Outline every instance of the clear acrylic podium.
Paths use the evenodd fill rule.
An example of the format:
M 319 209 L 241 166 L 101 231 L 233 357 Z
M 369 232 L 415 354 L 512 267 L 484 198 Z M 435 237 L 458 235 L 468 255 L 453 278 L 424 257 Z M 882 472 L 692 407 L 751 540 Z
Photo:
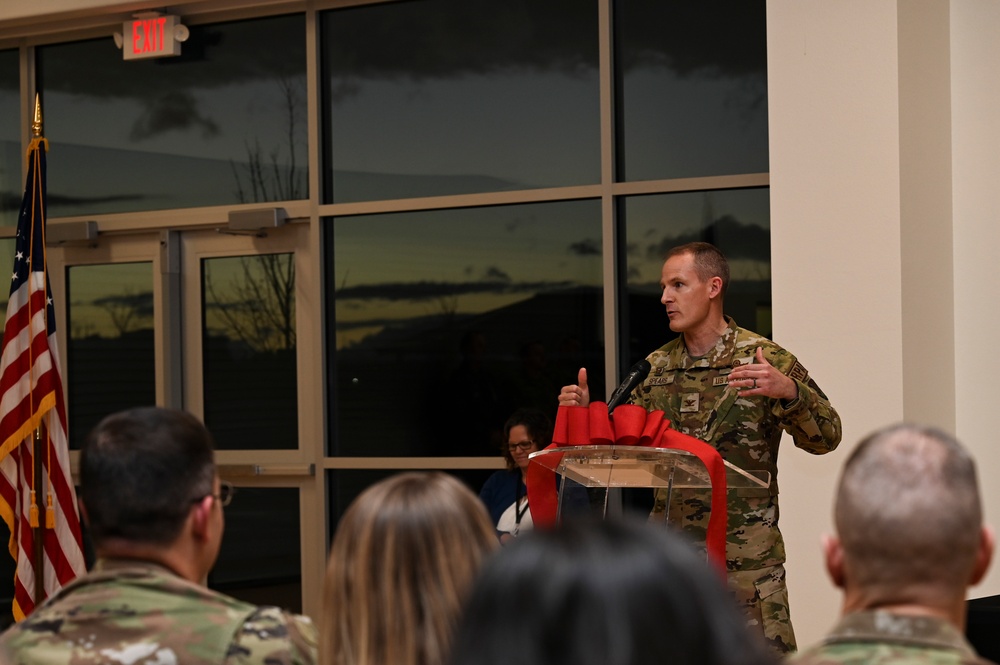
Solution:
M 620 510 L 620 499 L 614 488 L 666 488 L 668 504 L 674 490 L 712 488 L 710 477 L 703 463 L 693 454 L 683 450 L 623 445 L 585 445 L 560 447 L 535 452 L 529 455 L 529 463 L 541 465 L 561 477 L 558 496 L 557 522 L 565 513 L 563 509 L 569 505 L 565 497 L 572 495 L 577 486 L 586 487 L 592 509 L 596 508 L 603 517 Z M 770 472 L 745 470 L 725 461 L 727 490 L 770 487 Z

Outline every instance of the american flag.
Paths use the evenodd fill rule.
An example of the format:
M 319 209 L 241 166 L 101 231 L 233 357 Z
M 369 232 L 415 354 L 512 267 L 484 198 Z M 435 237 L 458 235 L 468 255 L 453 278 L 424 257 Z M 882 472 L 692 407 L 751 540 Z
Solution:
M 16 621 L 24 618 L 42 601 L 85 570 L 76 497 L 70 473 L 65 410 L 51 293 L 48 287 L 44 243 L 46 190 L 45 139 L 35 138 L 29 149 L 29 168 L 25 192 L 18 220 L 15 254 L 0 363 L 0 511 L 10 530 L 9 550 L 17 563 L 13 612 Z M 36 547 L 33 526 L 41 528 L 42 570 L 36 570 Z M 36 488 L 34 473 L 36 458 L 43 468 L 41 483 Z M 43 598 L 36 598 L 36 576 L 42 574 Z

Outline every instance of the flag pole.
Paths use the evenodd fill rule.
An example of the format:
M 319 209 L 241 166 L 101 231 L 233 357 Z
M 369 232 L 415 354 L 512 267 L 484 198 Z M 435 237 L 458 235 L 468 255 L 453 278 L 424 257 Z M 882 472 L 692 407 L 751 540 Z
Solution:
M 36 607 L 45 597 L 44 535 L 45 521 L 36 518 L 31 523 L 34 545 L 34 579 L 33 600 Z M 32 512 L 37 516 L 36 499 L 38 488 L 44 488 L 44 478 L 42 457 L 40 449 L 42 424 L 33 431 L 32 452 L 33 470 Z M 33 117 L 31 127 L 34 142 L 41 138 L 43 133 L 43 125 L 39 94 L 36 91 Z M 42 218 L 41 223 L 43 229 L 48 221 Z M 42 145 L 38 145 L 33 149 L 38 150 L 44 149 Z

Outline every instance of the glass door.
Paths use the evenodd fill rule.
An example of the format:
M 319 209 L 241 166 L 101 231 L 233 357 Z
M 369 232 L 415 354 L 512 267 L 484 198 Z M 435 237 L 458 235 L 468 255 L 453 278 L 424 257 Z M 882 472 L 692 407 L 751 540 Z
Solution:
M 226 509 L 226 531 L 220 555 L 208 581 L 211 587 L 257 604 L 274 604 L 296 611 L 317 612 L 319 599 L 303 599 L 302 588 L 319 588 L 326 543 L 324 530 L 309 526 L 324 524 L 314 470 L 323 436 L 314 436 L 322 413 L 305 407 L 316 374 L 303 350 L 314 347 L 313 322 L 301 305 L 315 285 L 307 248 L 308 224 L 292 224 L 255 235 L 234 235 L 225 230 L 169 231 L 100 237 L 95 246 L 50 248 L 48 259 L 57 309 L 70 423 L 71 449 L 78 450 L 83 437 L 106 414 L 129 407 L 152 404 L 182 408 L 201 418 L 215 437 L 219 474 L 238 488 L 233 501 Z
M 184 305 L 182 337 L 184 353 L 183 402 L 186 409 L 201 417 L 215 438 L 220 475 L 238 487 L 236 496 L 226 511 L 227 525 L 219 560 L 208 581 L 211 587 L 251 602 L 277 605 L 301 613 L 304 609 L 302 588 L 318 588 L 318 583 L 303 586 L 303 561 L 322 560 L 325 539 L 304 525 L 323 519 L 315 513 L 323 503 L 315 500 L 316 456 L 321 454 L 305 435 L 313 426 L 301 396 L 312 391 L 301 387 L 310 373 L 307 349 L 311 348 L 309 314 L 302 307 L 313 284 L 307 250 L 307 225 L 301 224 L 249 235 L 212 231 L 185 232 L 180 235 L 181 295 Z

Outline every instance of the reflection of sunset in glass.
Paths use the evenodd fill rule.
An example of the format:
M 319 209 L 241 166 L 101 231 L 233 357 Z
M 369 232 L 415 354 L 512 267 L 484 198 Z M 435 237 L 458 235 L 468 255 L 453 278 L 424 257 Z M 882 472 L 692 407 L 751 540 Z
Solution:
M 540 293 L 566 291 L 585 286 L 601 286 L 599 204 L 595 201 L 570 202 L 380 215 L 333 219 L 337 349 L 348 348 L 389 327 L 439 319 L 464 319 L 530 299 Z
M 67 385 L 71 447 L 79 447 L 87 433 L 107 414 L 124 408 L 152 404 L 156 401 L 153 290 L 153 262 L 125 263 L 73 266 L 68 269 L 66 282 L 68 335 L 59 338 L 65 340 L 68 362 Z
M 264 255 L 205 259 L 203 267 L 204 328 L 207 336 L 223 336 L 253 352 L 262 352 L 294 349 L 296 337 L 295 326 L 295 277 L 293 256 L 289 254 L 268 254 Z
M 68 301 L 67 310 L 70 337 L 76 339 L 91 337 L 114 338 L 137 330 L 153 328 L 153 285 L 152 262 L 73 266 L 68 270 L 67 287 Z
M 708 239 L 722 249 L 729 259 L 732 280 L 770 280 L 770 244 L 769 193 L 767 189 L 753 189 L 670 194 L 628 198 L 626 205 L 628 273 L 629 281 L 635 288 L 657 289 L 664 256 L 672 247 L 689 242 Z

